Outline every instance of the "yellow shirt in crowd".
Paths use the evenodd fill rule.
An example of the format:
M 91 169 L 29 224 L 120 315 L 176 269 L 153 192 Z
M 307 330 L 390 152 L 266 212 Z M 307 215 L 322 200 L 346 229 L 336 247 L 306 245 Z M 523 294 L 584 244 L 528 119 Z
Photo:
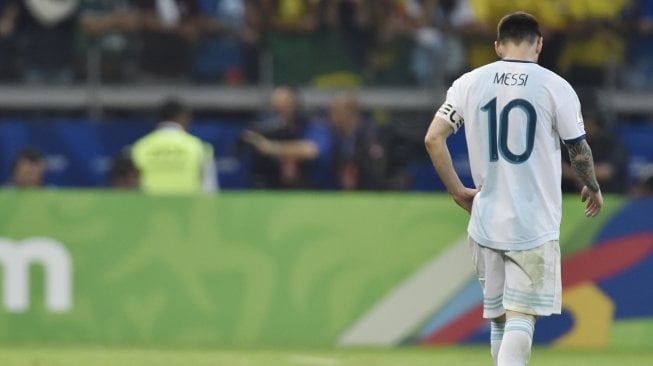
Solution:
M 496 60 L 497 59 L 492 42 L 495 36 L 494 28 L 504 15 L 518 10 L 522 10 L 533 14 L 539 21 L 542 28 L 554 31 L 561 31 L 574 22 L 594 18 L 611 20 L 617 18 L 622 10 L 629 0 L 476 0 L 469 0 L 478 21 L 487 25 L 493 32 L 487 39 L 471 41 L 468 50 L 468 62 L 470 67 L 475 68 Z M 582 39 L 570 39 L 566 44 L 562 52 L 558 67 L 561 72 L 566 72 L 575 64 L 593 67 L 601 67 L 613 58 L 617 61 L 623 57 L 624 46 L 622 41 L 617 37 L 607 32 L 594 34 L 590 37 Z

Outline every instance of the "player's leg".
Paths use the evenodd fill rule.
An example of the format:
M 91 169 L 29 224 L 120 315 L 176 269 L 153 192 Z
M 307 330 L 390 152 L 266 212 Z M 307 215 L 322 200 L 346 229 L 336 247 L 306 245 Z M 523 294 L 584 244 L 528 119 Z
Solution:
M 496 366 L 499 352 L 502 342 L 506 318 L 503 306 L 503 291 L 505 283 L 504 267 L 504 261 L 502 252 L 487 248 L 480 245 L 470 238 L 469 241 L 476 272 L 483 291 L 484 304 L 483 317 L 491 320 L 490 348 L 492 357 Z
M 505 314 L 501 316 L 491 320 L 491 331 L 490 335 L 491 353 L 495 366 L 498 365 L 498 357 L 503 341 L 504 334 L 505 330 L 506 320 L 506 316 Z
M 551 241 L 537 248 L 526 251 L 511 251 L 505 253 L 506 257 L 505 267 L 506 281 L 503 300 L 504 306 L 507 310 L 507 319 L 504 330 L 504 334 L 498 360 L 498 366 L 522 366 L 527 364 L 530 357 L 536 316 L 545 316 L 561 313 L 561 307 L 560 251 L 557 241 Z
M 511 311 L 507 311 L 506 320 L 501 348 L 498 357 L 497 365 L 502 366 L 525 366 L 530 358 L 534 328 L 535 318 L 533 315 L 515 312 Z

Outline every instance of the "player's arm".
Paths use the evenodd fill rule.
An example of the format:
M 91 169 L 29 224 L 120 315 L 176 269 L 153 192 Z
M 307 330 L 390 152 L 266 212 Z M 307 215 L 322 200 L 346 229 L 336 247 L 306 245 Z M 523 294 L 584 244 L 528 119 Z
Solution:
M 283 141 L 273 141 L 258 133 L 253 131 L 244 131 L 243 136 L 244 141 L 252 145 L 261 153 L 268 156 L 279 158 L 286 158 L 300 161 L 315 160 L 319 154 L 319 148 L 315 142 L 309 139 L 302 139 Z
M 445 140 L 454 132 L 454 127 L 438 113 L 432 121 L 427 132 L 425 139 L 426 149 L 437 172 L 448 191 L 456 203 L 468 212 L 471 212 L 473 199 L 478 190 L 465 187 L 454 169 L 451 157 Z
M 585 215 L 589 217 L 597 216 L 601 211 L 603 204 L 603 200 L 599 184 L 596 178 L 592 153 L 590 148 L 585 139 L 571 143 L 567 143 L 567 147 L 569 154 L 571 166 L 577 176 L 584 185 L 581 192 L 581 198 L 583 202 L 587 201 Z

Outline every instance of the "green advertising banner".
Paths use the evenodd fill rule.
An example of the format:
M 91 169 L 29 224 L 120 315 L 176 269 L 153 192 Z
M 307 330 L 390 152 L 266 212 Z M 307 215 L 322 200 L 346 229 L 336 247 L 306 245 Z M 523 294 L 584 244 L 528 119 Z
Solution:
M 467 215 L 445 195 L 405 194 L 227 193 L 209 197 L 149 197 L 133 192 L 85 191 L 58 191 L 26 192 L 0 191 L 0 261 L 3 283 L 0 313 L 0 341 L 21 342 L 71 342 L 123 344 L 290 345 L 334 345 L 346 330 L 401 282 L 453 244 L 465 238 Z M 604 219 L 589 220 L 582 217 L 582 206 L 576 196 L 565 201 L 562 235 L 567 253 L 583 248 Z M 608 199 L 606 217 L 620 205 L 621 199 Z M 472 267 L 469 262 L 454 264 Z
M 56 191 L 39 193 L 4 192 L 0 194 L 0 236 L 20 246 L 22 241 L 32 238 L 48 238 L 64 246 L 72 260 L 72 307 L 67 311 L 53 312 L 46 307 L 43 268 L 33 265 L 30 306 L 25 312 L 13 313 L 3 312 L 0 318 L 0 339 L 21 341 L 78 340 L 93 342 L 202 343 L 329 344 L 342 329 L 391 286 L 464 232 L 465 215 L 440 196 L 270 194 L 252 193 L 190 198 L 182 197 L 153 198 L 134 193 Z

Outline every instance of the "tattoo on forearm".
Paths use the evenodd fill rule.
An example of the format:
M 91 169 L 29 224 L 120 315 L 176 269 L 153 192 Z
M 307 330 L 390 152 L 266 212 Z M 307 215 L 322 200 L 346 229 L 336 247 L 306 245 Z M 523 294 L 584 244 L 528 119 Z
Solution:
M 568 145 L 567 144 L 571 165 L 576 174 L 587 187 L 592 191 L 597 192 L 599 189 L 599 185 L 596 178 L 594 168 L 593 158 L 591 150 L 589 146 L 585 140 L 584 140 L 577 143 Z

